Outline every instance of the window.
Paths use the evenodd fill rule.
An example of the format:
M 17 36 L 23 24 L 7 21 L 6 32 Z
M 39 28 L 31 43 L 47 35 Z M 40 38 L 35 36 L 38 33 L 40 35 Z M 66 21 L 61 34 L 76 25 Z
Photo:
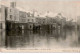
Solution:
M 12 15 L 10 15 L 10 19 L 12 20 Z

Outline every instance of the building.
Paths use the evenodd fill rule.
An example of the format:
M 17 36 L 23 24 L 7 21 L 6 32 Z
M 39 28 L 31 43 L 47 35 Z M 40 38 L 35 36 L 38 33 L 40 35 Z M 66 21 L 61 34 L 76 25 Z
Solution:
M 15 8 L 14 11 L 14 19 L 15 23 L 18 23 L 19 21 L 19 10 Z
M 37 23 L 40 24 L 41 29 L 44 29 L 49 30 L 53 29 L 54 25 L 56 26 L 54 22 L 56 21 L 51 17 L 39 17 L 37 18 L 36 19 Z
M 1 17 L 1 4 L 0 7 L 0 29 L 2 29 Z
M 22 29 L 31 29 L 32 30 L 36 22 L 36 18 L 30 15 L 32 14 L 24 12 L 23 11 L 19 11 L 19 23 L 21 28 L 22 26 Z
M 19 12 L 19 27 L 22 27 L 20 28 L 25 29 L 26 23 L 26 12 L 20 11 Z
M 36 22 L 40 25 L 41 29 L 51 30 L 56 28 L 57 26 L 56 19 L 53 18 L 55 17 L 37 17 L 36 20 Z
M 31 17 L 26 16 L 26 22 L 28 27 L 26 28 L 30 29 L 34 29 L 34 25 L 35 27 L 37 23 L 36 21 L 36 18 L 31 16 Z
M 8 21 L 19 22 L 19 11 L 20 10 L 16 9 L 16 3 L 15 2 L 11 2 L 10 7 L 8 9 L 8 15 L 7 19 Z
M 64 16 L 61 20 L 61 27 L 63 28 L 66 24 L 66 18 Z
M 7 7 L 6 7 L 3 5 L 1 5 L 0 10 L 0 29 L 4 29 L 5 30 L 6 29 L 6 25 L 7 13 Z
M 47 19 L 44 17 L 36 17 L 36 22 L 39 24 L 46 24 L 47 23 Z
M 54 18 L 56 23 L 57 29 L 60 29 L 64 27 L 66 23 L 66 18 L 61 15 L 63 14 L 59 13 L 58 14 L 55 18 Z
M 26 17 L 26 23 L 36 23 L 36 18 L 34 17 Z
M 26 23 L 26 13 L 27 12 L 19 11 L 19 23 Z
M 78 16 L 77 19 L 77 25 L 80 26 L 80 16 Z
M 55 17 L 48 17 L 47 20 L 47 24 L 50 30 L 52 29 L 56 29 L 57 27 L 57 22 Z
M 13 29 L 14 30 L 19 22 L 19 11 L 20 10 L 16 9 L 16 4 L 15 6 L 16 3 L 15 2 L 11 2 L 10 7 L 8 7 L 7 14 L 7 30 L 12 30 Z
M 5 46 L 5 41 L 6 39 L 5 40 L 6 36 L 6 30 L 5 32 L 6 28 L 6 24 L 7 12 L 7 7 L 3 6 L 5 5 L 0 5 L 0 32 L 1 30 L 0 39 L 0 46 L 3 47 Z
M 8 10 L 8 15 L 7 19 L 8 21 L 19 22 L 19 10 L 18 9 L 9 7 Z

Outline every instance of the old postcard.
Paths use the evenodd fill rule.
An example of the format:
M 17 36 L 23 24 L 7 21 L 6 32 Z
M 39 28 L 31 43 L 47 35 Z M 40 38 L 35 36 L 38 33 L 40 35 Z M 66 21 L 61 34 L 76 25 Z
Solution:
M 0 52 L 80 52 L 80 1 L 76 0 L 64 0 L 66 1 L 62 0 L 1 0 L 0 3 Z

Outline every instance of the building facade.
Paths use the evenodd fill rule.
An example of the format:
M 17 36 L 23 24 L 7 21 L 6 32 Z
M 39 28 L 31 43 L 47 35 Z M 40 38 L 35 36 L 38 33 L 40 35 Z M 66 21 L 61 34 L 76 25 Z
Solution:
M 5 42 L 6 34 L 5 29 L 6 31 L 6 24 L 7 12 L 7 7 L 6 7 L 3 5 L 1 5 L 0 10 L 0 30 L 2 33 L 0 35 L 0 46 L 3 47 L 5 46 Z
M 26 23 L 26 13 L 27 12 L 19 11 L 19 23 Z
M 37 24 L 36 19 L 35 17 L 28 17 L 27 15 L 26 20 L 26 22 L 29 30 L 30 29 L 34 29 L 34 28 L 36 25 Z
M 11 2 L 10 7 L 8 7 L 7 14 L 7 30 L 12 30 L 16 29 L 17 26 L 19 22 L 19 10 L 17 9 L 16 8 L 15 2 Z
M 15 8 L 10 7 L 9 6 L 8 11 L 7 15 L 8 14 L 7 20 L 9 21 L 13 21 L 15 24 L 15 22 L 19 22 L 19 10 Z
M 7 7 L 6 7 L 3 5 L 1 5 L 0 10 L 0 28 L 2 29 L 6 29 L 6 25 L 7 13 Z

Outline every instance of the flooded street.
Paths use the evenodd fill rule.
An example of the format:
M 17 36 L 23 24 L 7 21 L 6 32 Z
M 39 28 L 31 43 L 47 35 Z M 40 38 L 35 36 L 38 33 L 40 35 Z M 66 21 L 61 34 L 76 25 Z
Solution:
M 43 30 L 39 31 L 41 30 L 35 31 L 24 30 L 20 31 L 13 31 L 7 32 L 6 37 L 6 43 L 5 44 L 7 48 L 66 48 L 70 47 L 68 48 L 72 47 L 70 48 L 74 47 L 72 48 L 79 47 L 80 47 L 80 42 L 79 44 L 80 40 L 80 32 L 79 34 L 80 31 L 76 31 L 75 29 L 73 30 L 50 30 L 52 31 L 48 30 L 50 31 L 46 30 Z M 2 36 L 5 36 L 5 34 L 3 30 L 2 32 L 0 32 Z

